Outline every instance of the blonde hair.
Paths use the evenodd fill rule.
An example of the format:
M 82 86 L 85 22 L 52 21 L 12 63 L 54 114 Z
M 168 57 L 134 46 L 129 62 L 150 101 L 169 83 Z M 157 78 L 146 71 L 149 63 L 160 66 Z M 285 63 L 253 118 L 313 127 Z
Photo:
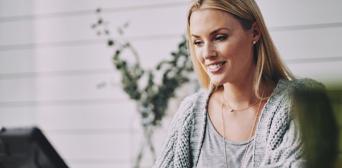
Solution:
M 188 11 L 187 24 L 187 43 L 188 47 L 195 71 L 196 72 L 200 82 L 203 87 L 206 88 L 212 87 L 209 76 L 206 72 L 204 67 L 200 61 L 199 61 L 194 52 L 194 47 L 191 41 L 190 24 L 190 18 L 193 11 L 200 9 L 215 9 L 227 12 L 232 15 L 237 19 L 238 19 L 243 28 L 247 30 L 251 28 L 254 21 L 259 29 L 260 34 L 260 38 L 254 46 L 254 58 L 256 65 L 256 69 L 254 77 L 253 86 L 255 94 L 258 98 L 263 98 L 260 92 L 263 86 L 264 87 L 274 86 L 280 79 L 292 80 L 294 78 L 292 74 L 284 64 L 283 64 L 270 36 L 265 24 L 261 13 L 259 8 L 254 0 L 195 0 Z

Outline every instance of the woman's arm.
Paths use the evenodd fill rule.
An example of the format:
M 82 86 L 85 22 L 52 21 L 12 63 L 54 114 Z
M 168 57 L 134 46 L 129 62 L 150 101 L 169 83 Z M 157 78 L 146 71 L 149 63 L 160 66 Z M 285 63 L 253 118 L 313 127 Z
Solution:
M 303 155 L 303 145 L 301 137 L 299 128 L 295 121 L 291 120 L 289 123 L 282 125 L 286 128 L 285 133 L 283 136 L 279 136 L 275 134 L 273 134 L 270 138 L 271 143 L 270 141 L 268 148 L 268 153 L 266 153 L 267 156 L 264 163 L 259 167 L 276 168 L 301 168 L 305 167 L 306 160 L 305 159 Z
M 193 104 L 193 96 L 189 96 L 183 100 L 178 109 L 175 115 L 172 120 L 168 130 L 168 134 L 166 138 L 166 141 L 164 145 L 161 153 L 158 157 L 153 167 L 154 168 L 168 168 L 179 167 L 181 168 L 191 162 L 188 160 L 190 157 L 190 148 L 189 144 L 190 130 L 189 121 L 192 108 Z

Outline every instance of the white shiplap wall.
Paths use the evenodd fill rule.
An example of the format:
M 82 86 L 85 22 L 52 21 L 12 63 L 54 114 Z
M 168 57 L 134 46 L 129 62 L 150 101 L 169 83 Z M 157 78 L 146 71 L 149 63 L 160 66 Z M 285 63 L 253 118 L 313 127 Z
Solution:
M 161 1 L 149 0 L 72 0 L 0 0 L 0 125 L 11 126 L 38 125 L 43 129 L 49 138 L 72 168 L 88 168 L 131 167 L 133 158 L 138 145 L 139 133 L 138 121 L 134 102 L 130 101 L 120 88 L 118 75 L 113 69 L 111 63 L 111 50 L 105 46 L 105 41 L 97 36 L 89 26 L 97 20 L 94 10 L 98 7 L 102 7 L 105 19 L 109 20 L 113 29 L 118 26 L 128 21 L 130 25 L 126 32 L 127 36 L 132 42 L 142 57 L 142 64 L 147 67 L 153 67 L 160 59 L 167 58 L 170 52 L 176 48 L 184 29 L 187 1 L 181 0 L 165 0 Z M 334 85 L 342 82 L 342 48 L 339 41 L 342 37 L 342 1 L 337 0 L 319 1 L 304 0 L 300 1 L 291 0 L 283 1 L 263 1 L 258 1 L 275 42 L 281 54 L 295 74 L 302 76 L 311 77 L 321 81 L 328 85 Z M 159 130 L 157 139 L 162 139 L 164 130 Z M 176 107 L 176 100 L 169 111 L 173 112 Z M 156 139 L 158 147 L 162 141 Z

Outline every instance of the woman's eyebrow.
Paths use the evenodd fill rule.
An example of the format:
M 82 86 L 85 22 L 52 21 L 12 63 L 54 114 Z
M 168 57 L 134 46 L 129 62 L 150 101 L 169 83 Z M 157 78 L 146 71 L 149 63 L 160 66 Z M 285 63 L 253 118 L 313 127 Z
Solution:
M 213 31 L 208 35 L 212 36 L 214 34 L 218 34 L 216 33 L 222 30 L 228 30 L 228 31 L 231 29 L 224 27 L 220 27 L 222 28 L 218 28 Z M 196 38 L 200 38 L 200 36 L 199 35 L 191 34 L 191 36 Z

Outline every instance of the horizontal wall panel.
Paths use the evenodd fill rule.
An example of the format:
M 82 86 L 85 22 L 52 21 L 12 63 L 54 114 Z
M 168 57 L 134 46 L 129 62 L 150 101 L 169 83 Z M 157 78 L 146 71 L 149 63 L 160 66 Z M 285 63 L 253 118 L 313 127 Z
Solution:
M 14 50 L 10 50 L 0 51 L 0 78 L 6 78 L 6 74 L 34 72 L 70 71 L 83 70 L 89 71 L 94 70 L 111 70 L 115 71 L 113 68 L 112 61 L 113 49 L 106 46 L 106 41 L 103 40 L 96 44 L 90 44 L 75 46 L 52 47 Z M 181 35 L 173 37 L 157 39 L 137 40 L 131 41 L 132 45 L 136 50 L 140 57 L 141 64 L 145 68 L 153 68 L 163 59 L 171 59 L 171 51 L 176 51 L 178 45 L 182 40 Z M 122 54 L 122 57 L 133 62 L 134 58 L 130 52 L 126 54 Z
M 115 102 L 121 103 L 129 99 L 128 95 L 124 92 L 120 84 L 118 84 L 116 78 L 112 78 L 111 73 L 104 75 L 91 75 L 69 76 L 60 76 L 33 79 L 31 78 L 9 79 L 5 80 L 0 80 L 0 107 L 24 107 L 31 106 L 36 107 L 43 106 L 41 107 L 70 106 L 80 106 L 88 104 L 97 105 L 102 105 L 111 104 Z M 195 88 L 193 86 L 182 94 L 178 89 L 176 95 L 182 95 L 185 93 L 193 92 Z
M 132 101 L 127 100 L 124 102 L 113 102 L 113 104 L 97 105 L 91 105 L 73 106 L 69 107 L 67 106 L 51 107 L 41 108 L 37 109 L 37 121 L 41 127 L 51 132 L 60 133 L 66 133 L 70 130 L 70 133 L 80 134 L 89 132 L 94 133 L 98 132 L 99 134 L 106 133 L 114 131 L 121 132 L 126 132 L 132 129 L 132 122 L 133 116 L 138 114 L 135 103 Z
M 277 48 L 278 48 L 281 55 L 284 59 L 312 58 L 317 58 L 342 57 L 342 47 L 340 47 L 340 42 L 339 42 L 342 37 L 342 26 L 337 28 L 312 29 L 304 30 L 288 31 L 276 32 L 278 31 L 271 32 L 272 37 Z
M 9 17 L 21 15 L 27 15 L 32 14 L 34 9 L 34 5 L 33 0 L 0 0 L 0 20 Z
M 35 107 L 31 107 L 27 108 L 19 107 L 13 106 L 15 107 L 8 108 L 2 107 L 0 104 L 0 128 L 1 126 L 8 127 L 22 127 L 33 126 L 37 125 L 36 117 L 37 117 L 36 113 L 36 109 Z
M 95 1 L 91 0 L 75 0 L 71 1 L 65 0 L 61 0 L 57 1 L 53 0 L 0 0 L 0 20 L 5 20 L 9 18 L 16 19 L 38 19 L 42 17 L 59 17 L 67 15 L 81 15 L 89 12 L 94 10 L 99 7 L 103 8 L 106 11 L 111 12 L 122 11 L 123 9 L 127 11 L 142 9 L 159 8 L 166 7 L 172 5 L 180 5 L 188 3 L 183 0 L 165 0 L 161 1 L 147 0 L 132 0 L 128 1 L 122 0 L 99 0 Z
M 80 16 L 73 16 L 40 20 L 26 20 L 14 22 L 5 22 L 1 24 L 0 29 L 0 47 L 17 44 L 38 43 L 58 42 L 65 41 L 71 41 L 85 39 L 98 39 L 95 32 L 90 26 L 97 21 L 97 17 L 94 12 L 88 15 Z M 185 6 L 177 6 L 163 9 L 158 8 L 154 9 L 133 11 L 129 12 L 124 11 L 116 13 L 105 14 L 103 18 L 111 23 L 107 26 L 112 30 L 113 34 L 117 27 L 129 22 L 129 27 L 125 30 L 128 37 L 140 37 L 159 36 L 167 34 L 177 35 L 183 33 L 185 29 Z M 21 29 L 24 27 L 32 27 L 29 29 Z M 170 13 L 174 13 L 171 16 Z
M 49 132 L 46 135 L 54 145 L 63 158 L 67 160 L 97 160 L 101 159 L 110 160 L 108 159 L 118 160 L 129 161 L 131 157 L 131 152 L 130 148 L 132 144 L 131 133 L 118 133 L 114 132 L 111 134 L 95 134 L 91 135 L 87 134 L 82 135 L 62 134 L 56 134 Z
M 33 72 L 51 72 L 60 71 L 93 70 L 98 70 L 100 69 L 109 71 L 113 68 L 111 60 L 112 50 L 106 47 L 105 41 L 102 42 L 104 43 L 92 45 L 70 46 L 48 48 L 30 49 L 16 50 L 0 51 L 0 59 L 2 60 L 0 63 L 0 76 L 6 74 L 24 73 Z M 33 62 L 31 66 L 27 62 Z M 2 76 L 3 79 L 7 76 Z
M 131 162 L 125 162 L 121 163 L 117 161 L 114 160 L 106 161 L 110 163 L 106 163 L 105 161 L 91 162 L 87 161 L 80 160 L 82 161 L 69 161 L 70 166 L 73 168 L 132 168 L 132 166 Z
M 5 102 L 18 101 L 24 101 L 35 100 L 38 90 L 37 90 L 34 79 L 17 79 L 15 80 L 11 80 L 1 81 L 0 84 L 0 101 L 1 103 Z
M 33 71 L 38 67 L 35 66 L 35 62 L 34 51 L 31 49 L 27 50 L 19 50 L 5 51 L 1 51 L 0 49 L 0 77 L 1 75 L 1 74 L 14 73 L 32 72 Z
M 113 131 L 124 132 L 132 129 L 132 121 L 135 115 L 138 115 L 135 102 L 127 99 L 123 102 L 115 102 L 104 104 L 83 104 L 72 106 L 43 106 L 37 107 L 33 106 L 17 107 L 0 107 L 0 125 L 9 127 L 18 126 L 25 126 L 36 125 L 50 132 L 61 133 L 73 133 L 77 134 L 88 133 L 93 133 L 97 131 L 100 133 L 107 133 Z
M 342 77 L 341 79 L 342 74 L 342 70 L 341 61 L 337 61 L 335 62 L 320 62 L 312 63 L 298 64 L 294 63 L 288 64 L 288 66 L 293 73 L 298 77 L 307 77 L 315 79 L 321 82 L 322 82 L 328 86 L 334 86 L 338 84 L 340 85 L 342 82 Z
M 57 76 L 50 78 L 27 78 L 13 79 L 1 80 L 0 85 L 0 103 L 10 103 L 30 101 L 38 102 L 42 105 L 52 103 L 59 103 L 63 104 L 63 101 L 80 101 L 82 104 L 82 101 L 86 102 L 97 101 L 112 99 L 117 100 L 127 98 L 126 94 L 123 91 L 118 85 L 120 77 L 114 73 L 109 72 L 104 74 L 85 75 L 65 76 Z
M 336 0 L 316 1 L 306 0 L 298 1 L 294 0 L 280 1 L 266 1 L 258 0 L 257 2 L 259 5 L 268 26 L 277 28 L 283 26 L 287 27 L 293 25 L 317 25 L 331 23 L 342 23 L 342 12 L 340 9 L 342 5 L 342 1 Z
M 1 35 L 0 44 L 0 48 L 3 48 L 3 46 L 9 46 L 15 44 L 29 43 L 33 43 L 34 42 L 36 37 L 35 30 L 36 29 L 33 24 L 32 21 L 25 21 L 21 22 L 17 22 L 6 24 L 8 23 L 1 23 L 0 30 L 0 37 Z

